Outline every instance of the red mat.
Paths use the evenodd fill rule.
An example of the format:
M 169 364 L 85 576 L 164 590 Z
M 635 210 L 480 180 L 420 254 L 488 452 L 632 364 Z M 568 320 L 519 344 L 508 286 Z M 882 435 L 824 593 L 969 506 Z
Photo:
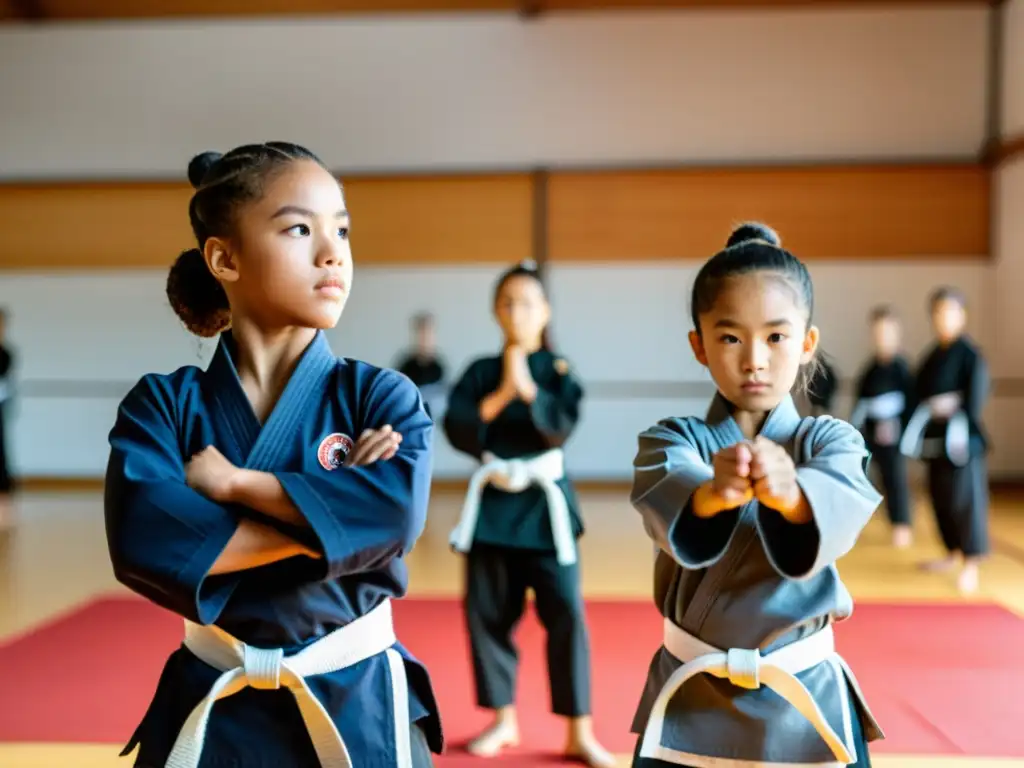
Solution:
M 995 605 L 895 605 L 859 603 L 854 617 L 836 629 L 841 652 L 855 670 L 888 737 L 871 751 L 886 753 L 1024 757 L 1024 729 L 1009 724 L 1024 722 L 1024 670 L 1019 662 L 1019 649 L 1024 647 L 1024 620 Z M 180 641 L 180 620 L 142 601 L 130 598 L 101 600 L 0 647 L 0 741 L 124 743 L 147 705 L 165 657 Z M 628 728 L 651 654 L 658 647 L 660 621 L 651 604 L 636 602 L 589 602 L 588 607 L 594 657 L 595 725 L 604 744 L 614 752 L 631 753 L 635 741 Z M 397 629 L 407 646 L 428 664 L 436 684 L 451 752 L 437 763 L 447 768 L 480 764 L 458 748 L 488 721 L 486 714 L 475 709 L 460 605 L 455 601 L 405 600 L 396 605 Z M 529 750 L 508 755 L 518 765 L 547 763 L 541 755 L 557 753 L 564 734 L 562 721 L 549 714 L 542 631 L 530 614 L 519 631 L 522 665 L 519 693 L 521 729 Z

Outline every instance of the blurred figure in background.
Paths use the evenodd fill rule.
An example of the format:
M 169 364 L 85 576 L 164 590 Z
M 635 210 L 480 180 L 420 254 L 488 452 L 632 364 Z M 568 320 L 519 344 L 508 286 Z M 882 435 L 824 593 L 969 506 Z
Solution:
M 544 285 L 534 263 L 526 262 L 509 269 L 497 280 L 493 308 L 504 338 L 503 353 L 474 359 L 453 387 L 443 427 L 453 448 L 481 462 L 471 480 L 460 519 L 451 537 L 452 549 L 465 555 L 464 609 L 469 632 L 477 705 L 494 712 L 494 722 L 467 745 L 470 754 L 491 758 L 520 740 L 515 698 L 519 659 L 513 636 L 525 609 L 528 589 L 534 593 L 536 613 L 547 633 L 547 661 L 552 712 L 567 719 L 566 754 L 594 768 L 614 768 L 616 759 L 597 741 L 592 729 L 590 638 L 584 607 L 576 541 L 585 531 L 575 490 L 565 473 L 563 447 L 577 427 L 584 392 L 565 360 L 554 353 L 547 338 L 551 311 Z
M 947 551 L 946 558 L 924 565 L 928 570 L 945 571 L 956 567 L 958 554 L 963 558 L 958 584 L 961 591 L 968 593 L 976 591 L 979 579 L 978 564 L 989 548 L 988 523 L 989 505 L 987 464 L 986 459 L 989 444 L 982 421 L 982 412 L 989 396 L 990 381 L 987 363 L 981 351 L 966 333 L 966 299 L 956 288 L 944 287 L 935 291 L 930 300 L 931 318 L 935 339 L 916 374 L 916 407 L 899 445 L 905 455 L 924 460 L 927 466 L 929 494 L 942 541 Z
M 815 370 L 812 378 L 808 385 L 807 396 L 811 409 L 811 414 L 815 416 L 828 415 L 832 413 L 833 402 L 838 388 L 838 375 L 824 354 L 820 354 L 818 366 Z
M 7 407 L 13 395 L 13 369 L 14 357 L 6 342 L 6 325 L 7 315 L 6 310 L 0 308 L 0 531 L 13 524 L 13 494 L 14 486 L 7 448 Z
M 879 469 L 888 513 L 892 527 L 893 545 L 901 549 L 912 545 L 911 505 L 906 457 L 900 452 L 899 444 L 912 407 L 914 382 L 910 367 L 901 352 L 901 326 L 894 310 L 888 306 L 878 306 L 871 312 L 870 321 L 874 353 L 858 378 L 851 423 L 861 431 L 872 454 L 872 463 Z
M 434 416 L 434 410 L 440 410 L 444 397 L 444 383 L 445 369 L 442 361 L 436 352 L 436 343 L 435 320 L 430 312 L 420 312 L 412 318 L 413 347 L 395 368 L 408 377 L 420 389 L 428 415 Z

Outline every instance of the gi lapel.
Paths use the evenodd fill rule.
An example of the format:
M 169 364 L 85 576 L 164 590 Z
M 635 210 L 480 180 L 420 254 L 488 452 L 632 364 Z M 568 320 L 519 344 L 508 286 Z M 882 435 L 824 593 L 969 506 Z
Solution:
M 277 458 L 285 447 L 285 439 L 288 433 L 297 429 L 304 409 L 314 394 L 322 395 L 337 362 L 324 333 L 320 330 L 303 353 L 284 390 L 265 423 L 261 426 L 241 385 L 231 352 L 234 343 L 228 332 L 223 334 L 207 373 L 211 378 L 219 413 L 220 420 L 233 440 L 246 469 L 265 471 L 272 469 Z

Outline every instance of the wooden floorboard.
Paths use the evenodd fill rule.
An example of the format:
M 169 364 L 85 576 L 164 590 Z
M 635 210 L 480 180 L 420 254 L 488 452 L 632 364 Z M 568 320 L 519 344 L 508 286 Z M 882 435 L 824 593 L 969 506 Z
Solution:
M 0 536 L 0 639 L 13 637 L 94 597 L 123 591 L 111 574 L 104 536 L 101 495 L 88 488 L 75 492 L 32 492 L 19 499 L 19 526 L 12 532 Z M 580 492 L 588 531 L 581 544 L 584 593 L 591 598 L 650 599 L 652 547 L 622 489 L 590 489 Z M 854 598 L 893 601 L 962 600 L 955 591 L 954 577 L 923 574 L 915 566 L 921 559 L 941 553 L 927 507 L 919 502 L 916 509 L 917 541 L 912 549 L 896 552 L 889 545 L 888 529 L 880 512 L 870 524 L 851 553 L 839 563 L 840 571 Z M 1024 498 L 1015 493 L 995 493 L 992 514 L 993 556 L 982 566 L 982 590 L 973 600 L 994 601 L 1024 616 Z M 461 559 L 450 552 L 447 541 L 462 501 L 458 492 L 441 487 L 435 493 L 426 531 L 409 558 L 412 596 L 456 596 L 461 591 Z M 131 762 L 117 758 L 115 745 L 0 744 L 0 765 L 4 768 L 122 768 Z M 878 768 L 1024 768 L 1024 761 L 887 755 L 871 758 Z M 628 756 L 623 756 L 621 765 L 628 765 Z

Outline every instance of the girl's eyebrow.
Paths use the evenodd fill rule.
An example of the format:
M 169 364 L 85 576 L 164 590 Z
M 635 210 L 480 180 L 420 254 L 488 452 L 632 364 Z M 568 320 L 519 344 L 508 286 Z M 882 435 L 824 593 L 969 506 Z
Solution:
M 290 205 L 286 205 L 277 210 L 270 218 L 275 219 L 285 215 L 292 214 L 304 216 L 309 218 L 313 218 L 317 215 L 312 211 L 298 206 Z M 348 216 L 347 210 L 343 209 L 335 213 L 335 218 L 344 218 Z

